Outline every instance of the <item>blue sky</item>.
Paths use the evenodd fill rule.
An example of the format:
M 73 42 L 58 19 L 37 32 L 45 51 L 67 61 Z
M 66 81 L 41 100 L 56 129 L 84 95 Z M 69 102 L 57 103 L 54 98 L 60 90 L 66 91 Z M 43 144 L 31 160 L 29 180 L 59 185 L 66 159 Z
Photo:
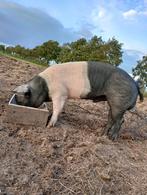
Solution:
M 12 45 L 20 44 L 26 47 L 33 47 L 41 43 L 50 39 L 56 40 L 62 43 L 68 42 L 83 37 L 90 39 L 93 35 L 102 36 L 105 41 L 114 36 L 118 40 L 123 44 L 125 64 L 123 65 L 127 67 L 127 59 L 131 59 L 135 61 L 145 54 L 147 54 L 147 0 L 89 0 L 25 0 L 0 0 L 0 42 Z

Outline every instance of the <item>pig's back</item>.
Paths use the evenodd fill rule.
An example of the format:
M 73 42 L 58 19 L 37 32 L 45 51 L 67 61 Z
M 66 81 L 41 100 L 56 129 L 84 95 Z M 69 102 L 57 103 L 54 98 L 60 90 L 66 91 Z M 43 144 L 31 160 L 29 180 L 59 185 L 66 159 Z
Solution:
M 54 65 L 46 69 L 44 72 L 40 73 L 40 77 L 41 75 L 46 81 L 48 85 L 50 93 L 52 94 L 56 92 L 62 93 L 64 91 L 68 93 L 68 97 L 77 98 L 85 97 L 90 91 L 91 87 L 90 88 L 90 83 L 88 77 L 88 63 L 86 62 L 67 62 L 69 63 L 57 64 L 59 65 Z

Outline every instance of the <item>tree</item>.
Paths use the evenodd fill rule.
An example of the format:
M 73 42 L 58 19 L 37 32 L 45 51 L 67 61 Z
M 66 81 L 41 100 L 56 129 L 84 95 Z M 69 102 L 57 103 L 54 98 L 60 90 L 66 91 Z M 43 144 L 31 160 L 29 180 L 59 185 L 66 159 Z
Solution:
M 12 54 L 14 53 L 14 48 L 10 46 L 8 47 L 6 47 L 5 51 L 7 52 L 5 53 Z
M 147 88 L 147 56 L 143 56 L 142 60 L 137 61 L 137 63 L 136 67 L 132 69 L 132 71 L 135 78 L 135 76 L 139 76 L 139 77 L 144 83 Z
M 105 43 L 102 39 L 102 37 L 100 37 L 94 36 L 94 38 L 93 36 L 89 42 L 88 47 L 89 59 L 87 60 L 94 61 L 103 61 L 101 62 L 107 61 L 106 58 L 107 58 L 104 52 L 104 49 Z
M 43 47 L 39 46 L 37 46 L 31 50 L 30 51 L 30 57 L 36 59 L 41 62 L 45 61 L 45 63 L 47 63 L 45 58 L 42 56 L 44 56 L 44 52 Z
M 113 65 L 118 66 L 122 61 L 122 49 L 121 51 L 122 44 L 118 42 L 115 38 L 109 39 L 108 42 L 103 41 L 101 37 L 93 36 L 88 42 L 86 39 L 82 38 L 76 41 L 69 43 L 65 44 L 61 47 L 61 51 L 59 55 L 58 60 L 59 62 L 76 61 L 98 61 L 107 62 Z
M 57 62 L 64 63 L 62 62 L 67 62 L 74 61 L 72 57 L 72 51 L 71 47 L 69 43 L 65 44 L 61 47 L 61 50 L 58 57 L 57 58 Z
M 61 47 L 57 41 L 50 40 L 46 42 L 45 42 L 41 45 L 39 45 L 32 49 L 27 49 L 19 45 L 17 45 L 14 47 L 7 47 L 6 50 L 7 53 L 28 59 L 32 60 L 35 62 L 48 65 L 53 61 L 57 63 L 62 62 L 60 63 L 71 61 L 98 61 L 107 62 L 115 66 L 118 66 L 122 61 L 122 44 L 118 42 L 115 38 L 110 39 L 106 42 L 102 40 L 102 37 L 93 36 L 90 40 L 86 40 L 85 38 L 81 38 L 73 42 L 64 44 Z
M 82 38 L 78 40 L 73 42 L 64 44 L 61 48 L 61 49 L 58 59 L 59 62 L 77 61 L 83 61 L 88 60 L 87 44 L 87 40 L 84 38 Z
M 25 47 L 19 46 L 21 45 L 16 45 L 13 50 L 15 54 L 20 55 L 18 56 L 22 57 L 26 56 L 26 51 Z
M 57 58 L 59 54 L 61 49 L 60 48 L 59 43 L 56 41 L 48 40 L 50 41 L 48 41 L 44 43 L 39 47 L 38 46 L 39 51 L 38 51 L 41 57 L 45 59 L 47 63 L 48 65 L 51 60 L 57 61 Z
M 82 38 L 76 41 L 71 43 L 70 45 L 71 49 L 71 53 L 72 55 L 71 54 L 72 61 L 83 61 L 88 60 L 88 49 L 87 51 L 88 47 L 88 44 L 86 39 L 84 38 Z
M 5 50 L 5 46 L 4 45 L 0 45 L 0 51 L 4 52 Z
M 109 63 L 113 65 L 117 66 L 122 63 L 122 55 L 123 53 L 121 49 L 122 47 L 122 43 L 119 43 L 114 37 L 111 39 L 109 39 L 105 46 L 104 50 L 106 53 L 107 58 Z

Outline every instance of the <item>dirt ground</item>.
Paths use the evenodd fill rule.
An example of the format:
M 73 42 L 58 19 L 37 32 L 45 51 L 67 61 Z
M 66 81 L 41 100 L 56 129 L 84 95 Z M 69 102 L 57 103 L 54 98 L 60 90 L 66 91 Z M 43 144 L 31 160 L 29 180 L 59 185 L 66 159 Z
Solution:
M 105 136 L 101 136 L 101 132 L 107 122 L 108 107 L 106 102 L 94 103 L 91 101 L 79 100 L 81 101 L 69 100 L 55 128 L 46 128 L 11 124 L 6 122 L 8 101 L 12 95 L 12 90 L 17 86 L 28 80 L 35 75 L 43 70 L 43 68 L 24 62 L 9 58 L 0 56 L 0 195 L 74 195 L 147 195 L 147 99 L 141 104 L 137 102 L 137 112 L 127 112 L 125 115 L 125 122 L 121 129 L 121 136 L 117 141 L 113 142 Z M 49 108 L 52 106 L 49 103 Z

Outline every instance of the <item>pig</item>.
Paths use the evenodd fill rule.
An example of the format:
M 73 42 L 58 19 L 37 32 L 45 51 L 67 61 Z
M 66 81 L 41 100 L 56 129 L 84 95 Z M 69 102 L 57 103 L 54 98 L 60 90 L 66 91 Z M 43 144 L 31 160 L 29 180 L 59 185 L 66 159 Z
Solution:
M 123 116 L 126 111 L 133 108 L 136 103 L 137 97 L 140 93 L 139 89 L 135 81 L 123 70 L 106 63 L 100 62 L 80 61 L 82 62 L 69 62 L 61 64 L 52 65 L 26 83 L 22 85 L 17 87 L 14 91 L 16 94 L 16 102 L 21 105 L 35 107 L 39 107 L 43 102 L 48 101 L 53 101 L 53 113 L 49 122 L 49 128 L 55 125 L 58 119 L 59 115 L 62 111 L 66 101 L 70 98 L 83 99 L 87 99 L 92 100 L 95 102 L 102 100 L 107 101 L 110 108 L 108 115 L 108 120 L 107 124 L 102 133 L 102 135 L 107 135 L 111 140 L 115 140 L 119 137 L 120 131 L 121 126 L 123 122 Z

